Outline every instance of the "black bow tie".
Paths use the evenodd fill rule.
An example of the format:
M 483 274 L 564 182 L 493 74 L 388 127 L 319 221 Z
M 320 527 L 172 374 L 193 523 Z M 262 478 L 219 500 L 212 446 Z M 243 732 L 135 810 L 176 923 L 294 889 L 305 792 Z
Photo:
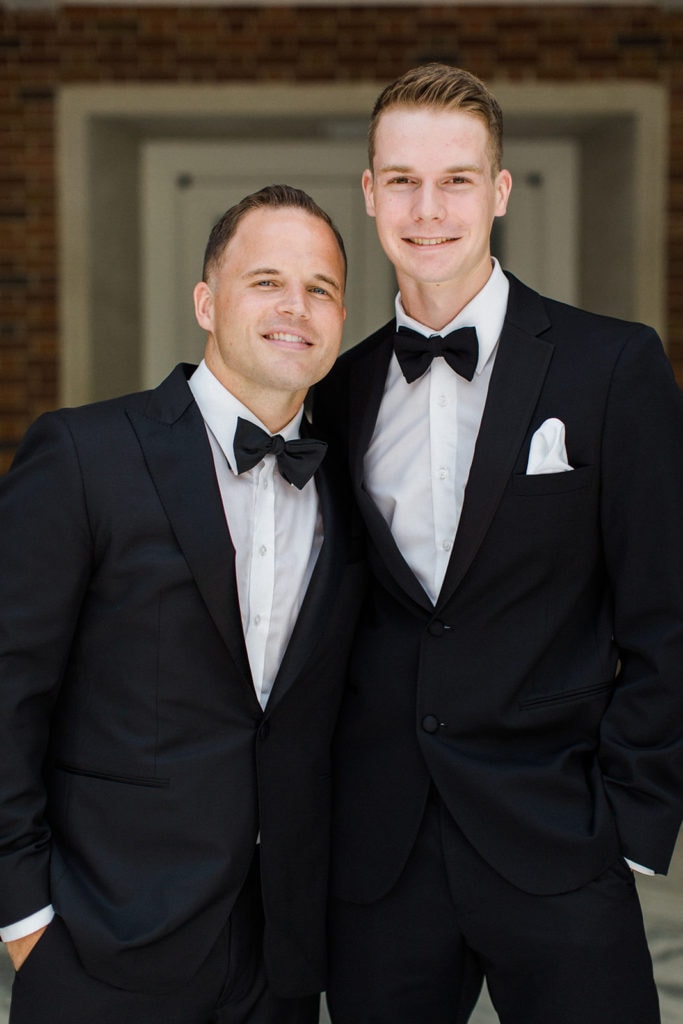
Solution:
M 270 435 L 252 422 L 238 416 L 233 446 L 237 470 L 239 474 L 252 468 L 268 454 L 275 455 L 280 474 L 290 484 L 302 489 L 318 468 L 325 454 L 327 446 L 325 442 L 313 439 L 296 439 L 287 441 L 280 435 Z
M 405 378 L 410 384 L 425 373 L 434 357 L 443 356 L 454 371 L 469 381 L 473 379 L 478 360 L 478 342 L 476 329 L 472 327 L 459 328 L 442 337 L 435 335 L 428 338 L 407 327 L 400 327 L 394 336 L 394 349 Z

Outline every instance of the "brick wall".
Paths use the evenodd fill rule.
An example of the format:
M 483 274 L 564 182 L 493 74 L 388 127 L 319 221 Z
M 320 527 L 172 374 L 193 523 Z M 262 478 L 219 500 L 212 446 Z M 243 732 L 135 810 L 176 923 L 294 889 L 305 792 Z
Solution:
M 650 79 L 666 84 L 671 97 L 671 135 L 667 241 L 669 350 L 680 384 L 683 379 L 683 12 L 647 7 L 533 7 L 228 8 L 91 8 L 74 6 L 56 11 L 0 11 L 0 472 L 7 468 L 14 446 L 30 421 L 57 401 L 58 346 L 54 106 L 56 87 L 66 82 L 138 82 L 267 80 L 381 80 L 395 77 L 411 65 L 430 57 L 464 65 L 485 79 L 549 80 Z

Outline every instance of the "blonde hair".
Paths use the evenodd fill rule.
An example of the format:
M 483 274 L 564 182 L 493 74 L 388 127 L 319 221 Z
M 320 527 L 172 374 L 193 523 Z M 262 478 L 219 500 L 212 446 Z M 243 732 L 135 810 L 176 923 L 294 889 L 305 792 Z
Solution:
M 430 63 L 409 70 L 381 92 L 373 108 L 368 133 L 368 150 L 371 171 L 373 167 L 377 126 L 383 113 L 389 109 L 398 107 L 453 111 L 465 111 L 479 118 L 484 124 L 488 133 L 492 175 L 497 175 L 502 165 L 503 129 L 503 116 L 501 108 L 494 96 L 482 81 L 466 70 L 440 63 Z

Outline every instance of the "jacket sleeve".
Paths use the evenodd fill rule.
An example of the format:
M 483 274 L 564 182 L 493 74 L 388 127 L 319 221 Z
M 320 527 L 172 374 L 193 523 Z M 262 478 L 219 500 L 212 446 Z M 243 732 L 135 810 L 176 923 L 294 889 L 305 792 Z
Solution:
M 10 471 L 0 483 L 0 926 L 17 921 L 50 903 L 49 877 L 50 830 L 45 818 L 45 793 L 42 771 L 49 740 L 50 719 L 70 653 L 71 644 L 91 569 L 91 538 L 82 479 L 75 445 L 63 414 L 55 413 L 42 416 L 27 433 Z
M 601 459 L 602 465 L 601 525 L 605 561 L 613 606 L 614 636 L 621 662 L 616 689 L 602 724 L 600 756 L 604 781 L 616 818 L 625 857 L 665 874 L 680 828 L 683 805 L 683 400 L 657 336 L 648 328 L 638 328 L 628 339 L 615 366 L 606 405 Z

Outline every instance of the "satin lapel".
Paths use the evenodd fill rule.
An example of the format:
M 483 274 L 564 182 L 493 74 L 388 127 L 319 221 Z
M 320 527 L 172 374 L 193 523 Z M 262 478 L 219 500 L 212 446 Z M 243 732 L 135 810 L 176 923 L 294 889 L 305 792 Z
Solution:
M 436 606 L 437 611 L 450 599 L 473 560 L 490 524 L 508 481 L 535 407 L 552 357 L 553 345 L 510 322 L 509 317 L 503 329 L 465 494 L 461 517 L 445 579 Z
M 377 333 L 378 343 L 354 363 L 349 382 L 350 467 L 356 498 L 369 534 L 384 566 L 391 574 L 401 590 L 422 607 L 432 609 L 431 603 L 400 551 L 383 516 L 366 490 L 364 484 L 363 459 L 372 439 L 383 394 L 390 361 L 393 353 L 392 339 L 396 322 L 392 320 Z
M 384 390 L 389 365 L 393 351 L 392 340 L 395 324 L 393 319 L 377 332 L 375 344 L 353 363 L 350 373 L 349 384 L 349 454 L 351 475 L 355 485 L 360 487 L 363 477 L 363 460 L 373 434 Z
M 226 522 L 212 456 L 203 420 L 186 382 L 187 369 L 178 367 L 152 394 L 144 414 L 128 409 L 128 416 L 137 435 L 150 473 L 171 526 L 209 612 L 231 654 L 234 662 L 253 692 L 251 677 L 242 629 L 234 566 L 235 553 Z
M 345 562 L 346 533 L 342 519 L 342 497 L 336 495 L 328 469 L 324 461 L 315 478 L 323 523 L 324 539 L 296 623 L 276 677 L 268 704 L 268 710 L 272 711 L 303 671 L 325 629 L 330 613 L 335 588 L 339 585 Z

